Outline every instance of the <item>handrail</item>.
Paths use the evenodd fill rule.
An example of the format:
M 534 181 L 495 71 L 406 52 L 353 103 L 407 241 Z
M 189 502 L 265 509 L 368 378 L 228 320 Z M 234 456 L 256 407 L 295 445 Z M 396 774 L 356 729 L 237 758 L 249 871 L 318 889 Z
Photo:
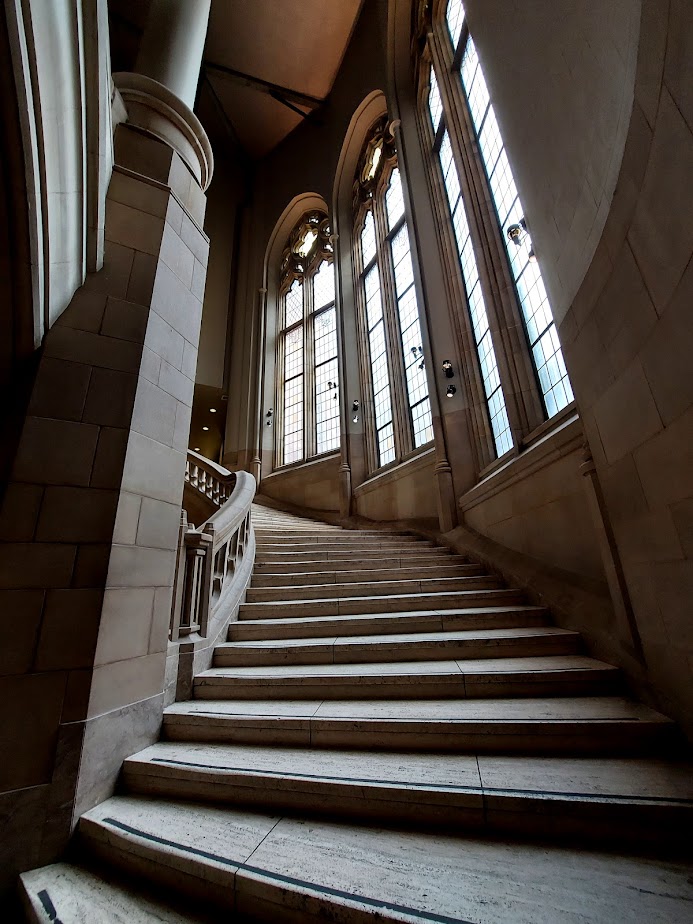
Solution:
M 190 636 L 206 638 L 222 606 L 231 612 L 244 593 L 249 579 L 250 567 L 240 567 L 249 554 L 254 557 L 254 537 L 251 521 L 251 506 L 256 490 L 255 478 L 247 472 L 232 473 L 192 451 L 188 451 L 185 480 L 195 489 L 218 505 L 218 509 L 207 521 L 197 528 L 188 523 L 186 511 L 182 510 L 169 638 L 173 643 Z

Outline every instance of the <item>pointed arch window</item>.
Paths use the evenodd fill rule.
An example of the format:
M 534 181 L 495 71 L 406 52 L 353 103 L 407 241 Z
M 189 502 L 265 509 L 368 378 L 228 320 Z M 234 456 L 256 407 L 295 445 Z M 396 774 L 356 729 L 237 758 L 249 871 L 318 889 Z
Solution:
M 433 440 L 433 430 L 420 320 L 401 174 L 394 145 L 383 118 L 374 127 L 362 153 L 354 185 L 356 263 L 358 275 L 358 295 L 363 346 L 361 351 L 364 395 L 368 395 L 366 419 L 369 468 L 375 470 L 399 460 Z
M 340 444 L 340 427 L 337 332 L 333 254 L 329 221 L 324 213 L 312 212 L 305 215 L 291 233 L 282 258 L 280 287 L 277 377 L 277 465 L 286 465 L 338 449 Z
M 447 213 L 468 311 L 469 325 L 476 349 L 478 368 L 496 456 L 500 456 L 519 443 L 530 429 L 559 412 L 574 400 L 548 298 L 490 96 L 468 25 L 462 0 L 438 0 L 431 18 L 430 5 L 422 1 L 419 18 L 419 46 L 424 52 L 417 55 L 422 117 L 438 179 L 433 182 L 434 189 L 442 188 L 443 210 Z M 519 345 L 527 360 L 507 355 L 514 327 L 524 332 L 524 340 Z M 489 279 L 494 275 L 498 281 L 493 286 Z

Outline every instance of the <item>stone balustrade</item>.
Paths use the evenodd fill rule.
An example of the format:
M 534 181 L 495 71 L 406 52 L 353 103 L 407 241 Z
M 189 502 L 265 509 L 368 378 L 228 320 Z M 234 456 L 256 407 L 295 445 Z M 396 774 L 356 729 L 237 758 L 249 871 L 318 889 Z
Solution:
M 224 609 L 233 610 L 245 590 L 246 567 L 240 581 L 234 581 L 249 550 L 252 533 L 250 508 L 255 494 L 255 478 L 246 472 L 231 473 L 192 451 L 188 451 L 185 480 L 191 487 L 213 501 L 218 507 L 217 512 L 198 528 L 188 522 L 187 513 L 182 510 L 170 633 L 170 640 L 174 642 L 189 636 L 204 638 L 208 636 L 214 617 Z

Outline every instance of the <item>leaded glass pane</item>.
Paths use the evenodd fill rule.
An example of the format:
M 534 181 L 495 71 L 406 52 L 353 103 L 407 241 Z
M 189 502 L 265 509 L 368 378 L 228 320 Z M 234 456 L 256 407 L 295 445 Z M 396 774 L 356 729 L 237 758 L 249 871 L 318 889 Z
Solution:
M 303 287 L 300 281 L 295 279 L 284 298 L 284 319 L 283 328 L 289 327 L 301 319 L 303 315 Z
M 449 32 L 453 47 L 456 48 L 460 38 L 464 22 L 465 13 L 462 0 L 449 0 L 446 13 L 446 18 Z
M 368 211 L 364 220 L 364 224 L 361 234 L 361 246 L 363 266 L 366 267 L 375 256 L 376 252 L 376 237 L 374 217 L 372 211 Z
M 395 167 L 392 172 L 385 198 L 388 226 L 390 230 L 394 227 L 404 214 L 404 203 L 403 192 L 399 168 Z
M 317 310 L 335 301 L 335 282 L 333 265 L 327 261 L 323 261 L 318 270 L 313 277 L 313 310 Z
M 442 101 L 435 72 L 433 68 L 430 69 L 430 81 L 428 99 L 428 104 L 429 112 L 434 132 L 437 132 L 443 109 Z
M 284 338 L 284 397 L 283 420 L 284 435 L 283 444 L 283 465 L 300 460 L 303 456 L 303 326 L 301 325 L 287 332 Z
M 461 79 L 478 136 L 480 149 L 486 170 L 512 273 L 516 286 L 534 362 L 548 416 L 552 416 L 572 401 L 573 396 L 549 302 L 539 267 L 531 258 L 529 237 L 525 235 L 519 246 L 509 239 L 508 230 L 511 226 L 519 224 L 524 214 L 508 158 L 502 140 L 474 43 L 470 36 L 466 44 L 461 66 Z

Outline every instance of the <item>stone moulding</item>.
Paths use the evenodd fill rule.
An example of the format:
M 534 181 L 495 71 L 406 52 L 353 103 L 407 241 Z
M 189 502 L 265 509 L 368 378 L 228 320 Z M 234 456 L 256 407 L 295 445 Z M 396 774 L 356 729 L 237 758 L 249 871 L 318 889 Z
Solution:
M 129 123 L 169 144 L 181 157 L 199 183 L 203 191 L 207 190 L 212 178 L 214 165 L 212 148 L 203 126 L 193 112 L 178 97 L 162 84 L 147 76 L 130 72 L 118 72 L 113 74 L 114 85 L 120 93 L 127 110 Z

